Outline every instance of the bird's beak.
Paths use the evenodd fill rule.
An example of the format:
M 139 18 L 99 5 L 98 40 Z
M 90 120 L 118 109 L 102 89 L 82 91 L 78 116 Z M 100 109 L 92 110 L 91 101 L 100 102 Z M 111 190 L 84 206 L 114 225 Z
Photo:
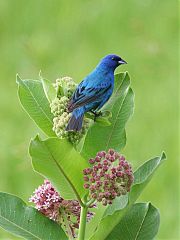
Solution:
M 127 62 L 125 60 L 121 59 L 121 60 L 117 62 L 120 64 L 127 64 Z

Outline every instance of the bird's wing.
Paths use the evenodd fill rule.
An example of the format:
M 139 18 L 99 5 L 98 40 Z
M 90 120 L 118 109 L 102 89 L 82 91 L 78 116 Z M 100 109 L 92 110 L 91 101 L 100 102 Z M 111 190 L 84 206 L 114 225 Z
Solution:
M 72 98 L 69 103 L 68 109 L 70 112 L 77 108 L 78 108 L 85 105 L 96 101 L 97 100 L 101 100 L 98 98 L 102 98 L 102 96 L 112 87 L 111 83 L 104 84 L 98 84 L 92 87 L 86 87 L 85 84 L 84 85 L 82 81 L 79 86 L 77 88 Z

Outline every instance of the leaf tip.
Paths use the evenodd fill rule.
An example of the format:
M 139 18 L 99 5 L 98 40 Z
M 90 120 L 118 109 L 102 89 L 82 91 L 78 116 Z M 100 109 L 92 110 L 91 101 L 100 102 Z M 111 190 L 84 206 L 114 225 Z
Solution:
M 30 143 L 30 147 L 33 143 L 41 141 L 41 139 L 38 133 L 34 138 L 31 138 Z
M 42 74 L 42 72 L 40 68 L 39 75 L 39 79 L 42 80 L 43 79 Z
M 125 71 L 124 74 L 124 78 L 127 78 L 130 82 L 130 76 L 128 71 Z
M 37 142 L 40 142 L 41 140 L 39 134 L 38 134 L 34 137 L 36 138 L 31 138 L 29 146 L 29 152 L 30 156 L 32 156 L 32 152 L 33 146 L 37 144 Z
M 16 77 L 16 83 L 19 84 L 22 80 L 17 72 Z
M 40 135 L 38 133 L 33 140 L 36 141 L 41 141 Z
M 161 160 L 166 160 L 167 159 L 166 155 L 167 154 L 163 151 L 161 155 Z

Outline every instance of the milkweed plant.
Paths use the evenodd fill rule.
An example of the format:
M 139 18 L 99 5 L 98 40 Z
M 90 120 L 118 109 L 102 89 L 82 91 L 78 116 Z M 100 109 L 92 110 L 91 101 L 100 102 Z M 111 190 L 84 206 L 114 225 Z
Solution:
M 39 80 L 22 79 L 17 75 L 18 94 L 21 105 L 31 118 L 43 132 L 42 136 L 38 135 L 30 141 L 29 152 L 31 157 L 33 170 L 44 178 L 40 186 L 36 188 L 29 198 L 26 203 L 18 197 L 7 193 L 0 192 L 0 226 L 6 230 L 25 239 L 54 240 L 65 240 L 69 239 L 88 240 L 151 240 L 157 235 L 160 221 L 159 211 L 150 202 L 144 203 L 136 202 L 138 198 L 154 174 L 157 169 L 166 158 L 164 152 L 159 156 L 147 161 L 135 171 L 131 164 L 122 152 L 126 144 L 126 134 L 125 127 L 127 122 L 133 113 L 134 105 L 134 94 L 130 85 L 130 77 L 128 72 L 115 74 L 115 87 L 113 95 L 101 110 L 101 114 L 96 117 L 91 113 L 85 113 L 82 129 L 78 132 L 66 131 L 66 126 L 72 114 L 67 111 L 67 106 L 77 85 L 71 77 L 62 77 L 53 82 L 43 78 L 40 73 Z

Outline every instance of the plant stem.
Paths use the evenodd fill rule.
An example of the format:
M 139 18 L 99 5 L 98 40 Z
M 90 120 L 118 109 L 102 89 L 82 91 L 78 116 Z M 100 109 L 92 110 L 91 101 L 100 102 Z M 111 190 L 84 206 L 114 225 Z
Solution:
M 81 209 L 80 224 L 79 229 L 78 240 L 83 240 L 85 239 L 85 235 L 86 221 L 88 207 L 86 206 L 82 206 Z
M 94 203 L 96 200 L 95 199 L 91 199 L 90 201 L 85 204 L 87 205 L 85 206 L 90 207 L 90 205 Z

